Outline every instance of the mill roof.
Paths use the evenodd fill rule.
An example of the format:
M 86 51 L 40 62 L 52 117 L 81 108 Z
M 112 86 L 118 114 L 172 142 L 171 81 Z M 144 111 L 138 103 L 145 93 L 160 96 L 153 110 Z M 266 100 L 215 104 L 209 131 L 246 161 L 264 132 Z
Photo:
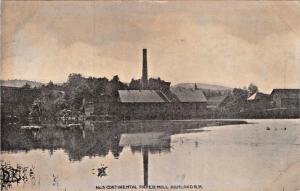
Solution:
M 161 103 L 165 102 L 163 98 L 160 96 L 158 94 L 155 90 L 120 90 L 119 89 L 118 94 L 119 92 L 120 102 L 125 103 Z
M 207 102 L 207 100 L 205 96 L 202 91 L 203 90 L 198 90 L 182 88 L 175 88 L 177 89 L 172 89 L 171 92 L 177 97 L 180 102 Z

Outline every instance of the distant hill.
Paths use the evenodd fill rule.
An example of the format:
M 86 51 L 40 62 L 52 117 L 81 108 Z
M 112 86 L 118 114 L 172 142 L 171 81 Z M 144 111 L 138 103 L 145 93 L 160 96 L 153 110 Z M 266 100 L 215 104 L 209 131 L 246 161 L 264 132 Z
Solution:
M 39 82 L 27 80 L 21 80 L 15 79 L 13 80 L 0 80 L 1 87 L 2 86 L 17 87 L 21 87 L 25 85 L 26 83 L 32 87 L 39 87 L 44 84 Z
M 196 84 L 199 89 L 217 90 L 231 90 L 232 88 L 220 85 L 209 84 L 201 83 L 196 83 Z M 194 88 L 195 84 L 195 83 L 180 83 L 173 86 L 174 88 L 178 87 L 189 88 L 187 89 L 191 88 Z

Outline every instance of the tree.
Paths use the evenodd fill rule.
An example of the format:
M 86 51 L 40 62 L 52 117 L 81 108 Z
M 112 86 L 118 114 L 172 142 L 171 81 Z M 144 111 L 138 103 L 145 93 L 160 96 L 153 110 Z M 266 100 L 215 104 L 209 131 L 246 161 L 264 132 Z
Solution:
M 54 84 L 52 81 L 48 81 L 50 82 L 46 85 L 46 88 L 53 89 L 55 85 Z
M 132 78 L 130 83 L 129 84 L 129 89 L 132 90 L 137 90 L 141 89 L 141 84 L 140 80 L 136 80 Z
M 163 80 L 160 79 L 162 78 L 156 78 L 158 79 L 152 78 L 150 78 L 148 84 L 148 88 L 152 90 L 159 90 L 168 91 L 170 88 L 170 82 L 167 82 Z
M 119 79 L 118 75 L 115 75 L 112 79 L 107 87 L 108 92 L 106 92 L 110 94 L 108 95 L 111 95 L 114 99 L 115 100 L 119 99 L 118 98 L 118 90 L 123 90 L 128 88 L 126 84 L 122 83 Z
M 229 96 L 228 100 L 224 106 L 224 109 L 230 112 L 238 112 L 243 111 L 247 103 L 248 91 L 243 89 L 238 88 L 234 88 L 231 95 Z
M 247 89 L 248 91 L 248 96 L 250 96 L 258 92 L 258 88 L 255 84 L 251 83 L 250 84 Z
M 71 73 L 73 74 L 69 74 L 68 79 L 68 83 L 73 84 L 71 83 L 75 83 L 75 84 L 82 80 L 83 78 L 81 74 Z
M 31 87 L 27 82 L 26 84 L 21 87 L 25 89 L 30 89 Z
M 117 75 L 113 76 L 113 77 L 111 81 L 112 83 L 116 83 L 120 82 L 118 75 Z
M 198 90 L 197 84 L 195 82 L 194 87 L 195 88 L 193 89 Z

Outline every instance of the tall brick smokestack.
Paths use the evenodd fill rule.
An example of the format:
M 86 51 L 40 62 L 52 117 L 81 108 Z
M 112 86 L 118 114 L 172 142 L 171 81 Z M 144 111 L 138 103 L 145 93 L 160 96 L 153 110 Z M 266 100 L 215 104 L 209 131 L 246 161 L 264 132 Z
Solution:
M 143 51 L 143 61 L 142 76 L 142 89 L 147 89 L 148 83 L 148 77 L 147 62 L 147 49 L 144 48 Z

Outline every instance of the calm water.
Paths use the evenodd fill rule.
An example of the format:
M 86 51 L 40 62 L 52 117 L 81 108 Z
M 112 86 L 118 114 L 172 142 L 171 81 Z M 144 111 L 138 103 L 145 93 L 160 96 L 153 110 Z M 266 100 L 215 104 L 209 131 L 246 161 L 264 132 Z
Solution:
M 1 152 L 1 159 L 13 166 L 19 165 L 33 169 L 34 177 L 29 179 L 25 182 L 13 183 L 9 190 L 20 190 L 24 191 L 39 190 L 45 191 L 56 190 L 69 190 L 73 191 L 96 190 L 96 186 L 107 185 L 144 185 L 146 180 L 149 185 L 182 185 L 197 184 L 202 186 L 204 190 L 248 191 L 261 190 L 295 191 L 300 189 L 300 120 L 288 119 L 290 120 L 247 120 L 248 124 L 204 127 L 200 129 L 196 127 L 171 132 L 157 131 L 148 132 L 130 131 L 121 132 L 115 131 L 109 127 L 100 129 L 96 127 L 88 128 L 84 131 L 80 130 L 59 130 L 44 131 L 35 133 L 31 132 L 20 132 L 17 138 L 7 146 L 6 151 Z

